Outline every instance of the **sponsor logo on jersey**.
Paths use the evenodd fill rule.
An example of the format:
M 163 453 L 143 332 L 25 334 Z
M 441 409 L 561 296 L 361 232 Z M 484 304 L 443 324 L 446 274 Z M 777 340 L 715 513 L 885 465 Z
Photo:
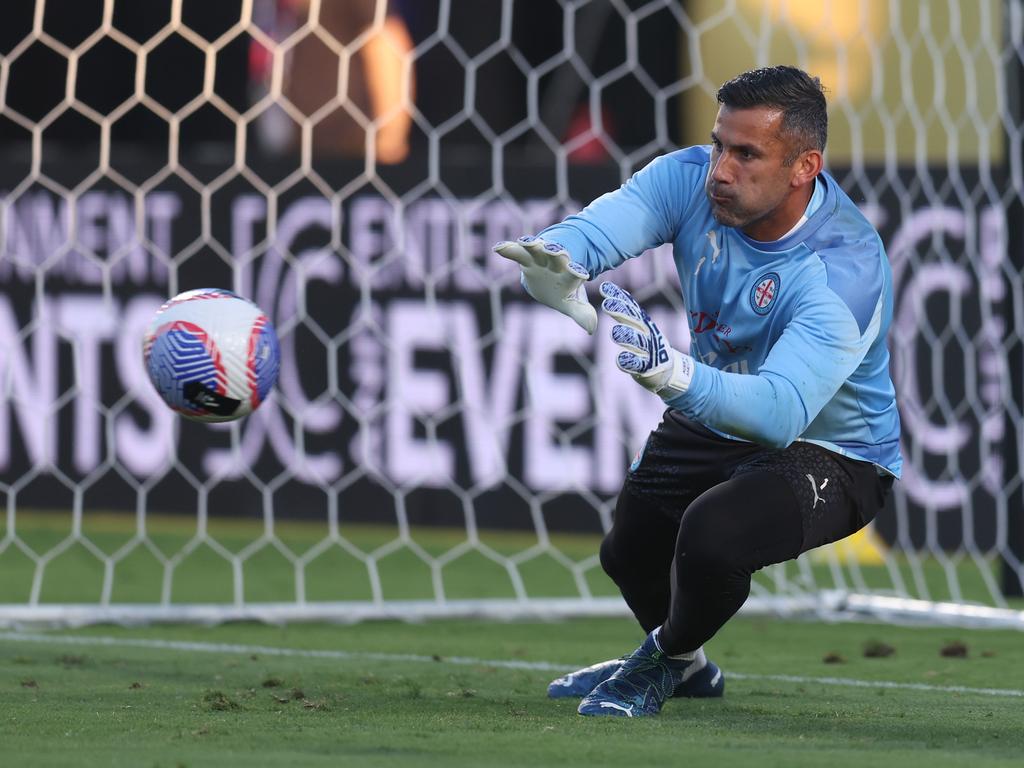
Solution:
M 780 287 L 780 279 L 778 273 L 771 272 L 762 275 L 756 280 L 750 292 L 750 304 L 755 313 L 762 315 L 767 314 L 775 303 Z

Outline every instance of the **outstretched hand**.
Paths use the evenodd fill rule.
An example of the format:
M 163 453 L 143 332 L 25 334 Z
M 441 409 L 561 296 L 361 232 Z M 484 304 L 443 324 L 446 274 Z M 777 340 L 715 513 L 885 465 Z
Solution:
M 569 254 L 561 245 L 530 237 L 523 237 L 514 242 L 504 241 L 493 246 L 496 253 L 518 263 L 521 268 L 521 280 L 526 291 L 536 300 L 565 314 L 574 320 L 589 334 L 593 334 L 597 327 L 597 313 L 587 300 L 584 284 L 591 276 L 581 264 L 571 261 Z
M 628 292 L 611 282 L 603 282 L 599 288 L 603 297 L 602 310 L 616 322 L 611 331 L 612 340 L 624 350 L 617 355 L 617 367 L 631 375 L 638 383 L 667 400 L 671 399 L 686 391 L 693 376 L 693 359 L 671 347 L 654 321 L 643 308 Z

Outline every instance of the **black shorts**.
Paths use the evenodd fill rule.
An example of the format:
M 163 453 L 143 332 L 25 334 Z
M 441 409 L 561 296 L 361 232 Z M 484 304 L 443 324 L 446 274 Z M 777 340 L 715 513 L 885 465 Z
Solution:
M 756 472 L 768 472 L 786 480 L 793 492 L 803 523 L 803 551 L 843 538 L 868 524 L 882 507 L 893 484 L 893 476 L 880 474 L 875 464 L 849 458 L 812 443 L 798 441 L 781 450 L 722 437 L 673 409 L 667 409 L 661 423 L 650 435 L 644 447 L 634 460 L 624 484 L 630 494 L 678 521 L 692 501 L 709 489 L 738 475 Z M 748 502 L 754 506 L 760 501 L 752 497 Z

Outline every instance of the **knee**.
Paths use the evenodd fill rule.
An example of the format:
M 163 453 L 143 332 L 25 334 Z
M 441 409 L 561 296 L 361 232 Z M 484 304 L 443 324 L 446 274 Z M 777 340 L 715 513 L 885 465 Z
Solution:
M 614 582 L 619 583 L 619 577 L 628 571 L 629 551 L 624 542 L 628 537 L 620 531 L 629 514 L 633 496 L 629 493 L 628 482 L 623 488 L 617 500 L 612 529 L 604 536 L 599 549 L 599 558 L 603 570 Z
M 651 578 L 662 575 L 667 572 L 668 564 L 660 562 L 660 558 L 655 557 L 649 541 L 644 548 L 638 548 L 635 543 L 624 539 L 613 530 L 602 540 L 599 552 L 600 562 L 603 570 L 613 582 L 621 586 L 628 583 L 645 582 Z
M 673 551 L 671 544 L 664 553 L 655 548 L 655 542 L 647 541 L 643 547 L 637 545 L 634 541 L 624 540 L 613 530 L 603 539 L 599 551 L 600 563 L 605 573 L 617 585 L 647 583 L 654 579 L 666 578 L 670 569 Z
M 617 584 L 622 574 L 628 572 L 628 567 L 623 564 L 625 557 L 617 546 L 613 536 L 610 532 L 602 541 L 599 551 L 600 562 L 603 570 Z
M 646 583 L 652 580 L 667 577 L 675 552 L 675 542 L 678 531 L 678 524 L 674 518 L 666 515 L 647 500 L 632 494 L 628 481 L 617 501 L 612 527 L 603 540 L 599 552 L 601 565 L 607 575 L 618 585 Z
M 734 538 L 723 524 L 722 516 L 707 504 L 702 504 L 698 501 L 691 506 L 683 517 L 681 524 L 677 547 L 676 568 L 683 570 L 721 573 L 734 571 L 741 566 L 742 554 L 737 546 Z

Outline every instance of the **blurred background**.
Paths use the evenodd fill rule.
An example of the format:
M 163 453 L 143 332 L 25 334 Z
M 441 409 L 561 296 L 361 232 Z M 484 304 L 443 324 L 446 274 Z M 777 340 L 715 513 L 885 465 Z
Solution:
M 303 122 L 311 122 L 311 145 L 319 155 L 360 156 L 367 149 L 366 124 L 377 119 L 374 144 L 380 163 L 401 163 L 442 137 L 454 153 L 489 151 L 495 140 L 552 154 L 568 143 L 573 162 L 599 162 L 633 152 L 703 142 L 715 113 L 715 85 L 764 61 L 799 61 L 827 84 L 832 101 L 830 155 L 833 163 L 977 159 L 980 152 L 1001 160 L 1009 105 L 998 87 L 1014 56 L 1002 47 L 1013 4 L 998 1 L 889 3 L 885 0 L 813 3 L 805 0 L 688 0 L 682 3 L 545 0 L 514 4 L 498 0 L 230 0 L 207 5 L 193 0 L 156 0 L 143 4 L 97 0 L 12 1 L 1 40 L 10 72 L 5 95 L 7 109 L 37 123 L 65 104 L 44 134 L 59 146 L 98 147 L 102 115 L 112 123 L 112 144 L 168 146 L 168 122 L 182 121 L 179 150 L 220 152 L 237 141 L 236 127 L 246 125 L 247 152 L 286 153 L 300 148 Z M 8 141 L 26 140 L 31 126 L 7 114 L 2 135 Z
M 490 253 L 492 242 L 535 232 L 611 189 L 658 154 L 708 139 L 720 83 L 751 67 L 789 62 L 822 77 L 831 106 L 827 166 L 884 236 L 897 284 L 896 314 L 890 341 L 903 423 L 906 474 L 885 514 L 852 545 L 810 555 L 794 571 L 776 570 L 759 588 L 764 595 L 841 590 L 1002 605 L 1020 592 L 1024 530 L 1021 490 L 1022 388 L 1021 73 L 1024 10 L 1018 0 L 528 0 L 9 0 L 0 39 L 0 489 L 9 514 L 0 529 L 0 565 L 27 574 L 6 602 L 45 602 L 47 568 L 73 550 L 97 572 L 99 603 L 112 601 L 121 564 L 148 547 L 164 585 L 157 600 L 170 603 L 175 569 L 200 544 L 229 565 L 235 601 L 253 553 L 275 548 L 301 599 L 305 569 L 326 549 L 341 547 L 369 569 L 372 599 L 381 600 L 377 559 L 401 548 L 423 561 L 443 602 L 444 568 L 468 551 L 509 573 L 514 597 L 528 598 L 517 568 L 540 554 L 562 567 L 575 600 L 588 601 L 597 552 L 568 560 L 550 535 L 606 531 L 626 465 L 660 415 L 659 404 L 617 373 L 606 334 L 579 339 L 569 321 L 525 300 L 514 269 Z M 216 428 L 179 421 L 155 396 L 141 366 L 138 340 L 151 314 L 170 294 L 203 286 L 231 287 L 271 314 L 282 340 L 283 371 L 276 395 L 246 423 Z M 623 267 L 615 277 L 643 299 L 682 347 L 690 332 L 670 255 L 661 249 Z M 182 550 L 155 546 L 145 520 L 166 513 L 193 532 Z M 220 548 L 207 520 L 255 521 L 252 548 Z M 275 526 L 284 520 L 313 525 L 313 550 L 283 548 Z M 353 545 L 348 532 L 351 525 L 380 525 L 386 551 Z M 458 530 L 453 546 L 425 555 L 418 531 Z M 527 535 L 525 549 L 499 554 L 502 531 Z M 109 547 L 95 533 L 112 519 L 128 521 Z M 31 541 L 37 518 L 57 532 L 42 545 Z

